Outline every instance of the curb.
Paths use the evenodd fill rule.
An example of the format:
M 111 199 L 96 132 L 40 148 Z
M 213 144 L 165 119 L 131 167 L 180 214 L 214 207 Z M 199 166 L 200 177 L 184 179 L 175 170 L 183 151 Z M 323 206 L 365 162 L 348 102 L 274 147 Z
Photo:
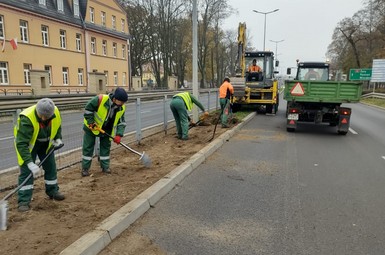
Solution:
M 100 252 L 133 223 L 168 193 L 196 168 L 218 149 L 257 114 L 254 112 L 245 117 L 238 125 L 222 134 L 217 138 L 182 164 L 174 169 L 157 182 L 136 197 L 100 223 L 95 229 L 85 234 L 76 241 L 62 251 L 60 255 L 94 255 Z

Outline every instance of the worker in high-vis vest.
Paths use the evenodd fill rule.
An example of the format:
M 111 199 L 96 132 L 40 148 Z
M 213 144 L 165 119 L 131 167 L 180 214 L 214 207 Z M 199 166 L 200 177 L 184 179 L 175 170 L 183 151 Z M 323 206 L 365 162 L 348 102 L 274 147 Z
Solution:
M 231 109 L 230 100 L 232 96 L 234 93 L 234 89 L 230 82 L 230 79 L 226 76 L 222 84 L 219 89 L 219 98 L 221 110 L 221 117 L 220 115 L 221 120 L 222 128 L 227 128 L 230 126 L 229 125 L 228 121 L 231 114 Z
M 59 190 L 57 178 L 57 171 L 54 153 L 47 153 L 55 147 L 63 145 L 61 131 L 61 117 L 58 109 L 50 98 L 43 98 L 38 101 L 36 105 L 31 106 L 27 108 L 20 113 L 16 124 L 14 128 L 15 142 L 15 147 L 20 168 L 20 173 L 18 179 L 19 185 L 24 182 L 26 178 L 29 178 L 23 186 L 18 190 L 18 211 L 23 212 L 30 210 L 30 204 L 32 199 L 33 191 L 34 178 L 30 176 L 31 172 L 34 176 L 39 175 L 40 169 L 35 163 L 37 155 L 42 163 L 44 171 L 45 191 L 49 198 L 60 201 L 66 198 Z
M 99 137 L 100 146 L 99 149 L 99 154 L 100 166 L 103 173 L 109 174 L 111 173 L 110 164 L 110 155 L 111 141 L 108 136 L 99 132 L 100 128 L 112 136 L 115 143 L 119 144 L 124 134 L 126 124 L 124 115 L 125 113 L 125 107 L 124 103 L 129 99 L 127 93 L 123 88 L 117 87 L 114 92 L 107 95 L 99 95 L 92 98 L 85 106 L 83 131 L 84 130 L 82 153 L 82 169 L 81 174 L 83 177 L 88 176 L 91 165 L 94 152 L 95 142 L 96 137 Z
M 177 135 L 178 139 L 184 140 L 188 140 L 189 122 L 189 116 L 187 111 L 191 111 L 194 104 L 198 106 L 204 113 L 204 115 L 206 118 L 209 114 L 205 109 L 203 105 L 199 102 L 197 98 L 196 98 L 188 92 L 182 92 L 173 96 L 173 97 L 170 103 L 170 107 L 174 117 L 176 125 L 177 131 Z

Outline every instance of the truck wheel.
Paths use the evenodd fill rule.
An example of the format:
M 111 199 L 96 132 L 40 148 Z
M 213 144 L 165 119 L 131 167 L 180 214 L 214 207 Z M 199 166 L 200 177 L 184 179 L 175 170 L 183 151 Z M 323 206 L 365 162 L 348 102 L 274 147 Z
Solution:
M 341 135 L 346 135 L 347 133 L 347 131 L 338 131 L 338 134 Z
M 287 132 L 294 132 L 295 130 L 295 128 L 286 128 Z
M 269 104 L 270 105 L 266 105 L 266 113 L 270 113 L 274 114 L 273 109 L 273 105 Z

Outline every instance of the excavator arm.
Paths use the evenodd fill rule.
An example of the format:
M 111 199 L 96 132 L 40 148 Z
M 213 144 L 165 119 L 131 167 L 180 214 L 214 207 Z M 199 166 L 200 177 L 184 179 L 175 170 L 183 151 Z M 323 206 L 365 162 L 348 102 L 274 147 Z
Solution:
M 244 77 L 245 73 L 245 58 L 246 38 L 246 23 L 241 23 L 240 21 L 238 29 L 238 51 L 236 65 L 235 72 L 236 70 L 236 77 Z

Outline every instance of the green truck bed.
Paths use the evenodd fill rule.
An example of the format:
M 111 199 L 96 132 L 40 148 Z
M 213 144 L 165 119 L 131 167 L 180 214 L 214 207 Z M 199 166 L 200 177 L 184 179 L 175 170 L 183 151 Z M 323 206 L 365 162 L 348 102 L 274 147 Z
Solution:
M 285 83 L 284 95 L 284 99 L 288 101 L 305 102 L 345 103 L 358 102 L 361 96 L 362 92 L 362 83 L 358 82 L 332 81 L 309 81 L 287 80 Z

